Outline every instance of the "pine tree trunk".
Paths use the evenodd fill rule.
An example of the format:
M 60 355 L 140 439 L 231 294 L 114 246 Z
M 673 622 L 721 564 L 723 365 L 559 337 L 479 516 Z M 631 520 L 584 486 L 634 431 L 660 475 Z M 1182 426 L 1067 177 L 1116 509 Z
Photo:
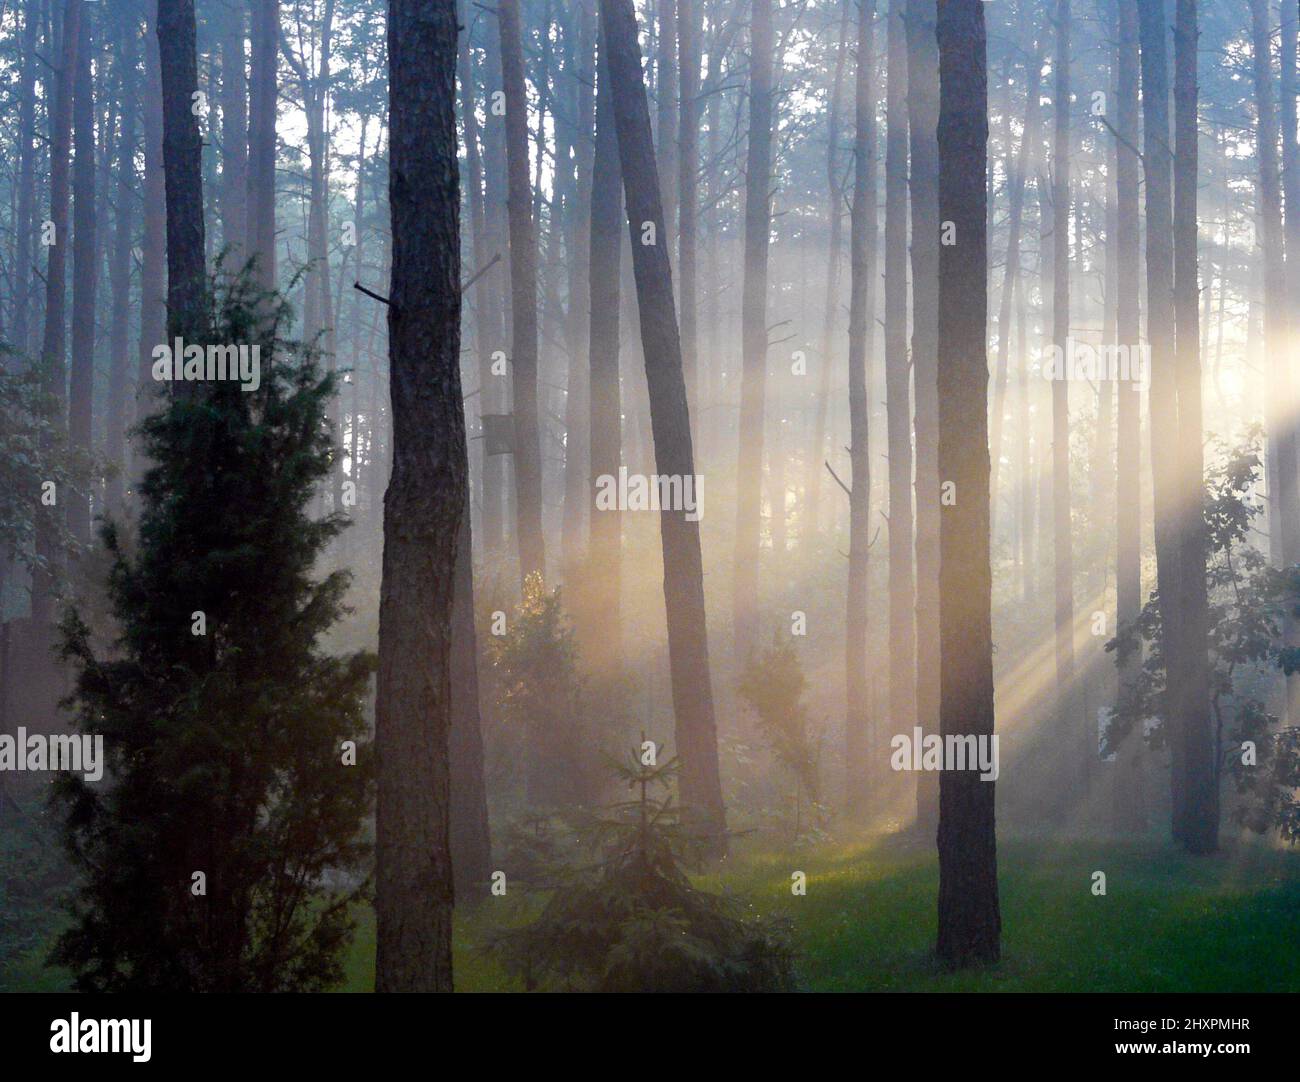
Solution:
M 885 266 L 885 355 L 888 441 L 889 669 L 890 732 L 910 733 L 915 722 L 917 681 L 913 547 L 911 364 L 907 346 L 908 297 L 907 202 L 908 151 L 906 14 L 906 0 L 890 0 L 888 18 L 888 79 L 887 104 Z
M 940 727 L 944 737 L 972 734 L 979 740 L 992 740 L 995 726 L 992 656 L 987 371 L 987 81 L 983 0 L 939 0 L 937 31 L 940 58 L 939 185 L 940 220 L 954 224 L 955 244 L 941 246 L 939 272 L 939 475 L 956 486 L 956 500 L 941 509 L 940 656 L 941 688 Z M 969 769 L 942 771 L 940 783 L 938 957 L 947 967 L 995 962 L 1001 954 L 994 799 L 995 784 Z
M 112 313 L 109 340 L 110 370 L 105 430 L 105 457 L 113 471 L 106 486 L 106 511 L 120 520 L 124 501 L 126 459 L 125 446 L 126 414 L 126 393 L 132 382 L 129 361 L 129 348 L 131 264 L 135 225 L 136 151 L 136 114 L 139 103 L 136 89 L 137 27 L 133 19 L 119 29 L 116 47 L 121 78 L 119 84 L 121 116 L 116 159 L 117 172 L 114 214 L 114 236 L 109 268 Z
M 678 305 L 680 313 L 683 372 L 695 445 L 699 448 L 698 321 L 698 257 L 700 85 L 700 0 L 677 0 L 677 17 L 680 87 L 678 146 L 678 256 L 679 286 Z
M 166 184 L 168 292 L 168 335 L 202 339 L 205 315 L 206 273 L 201 139 L 192 100 L 197 88 L 196 30 L 194 0 L 158 0 L 158 32 L 163 114 L 163 159 Z M 188 393 L 190 388 L 183 381 L 175 385 L 177 393 Z
M 940 479 L 938 465 L 937 333 L 939 237 L 937 128 L 939 112 L 939 87 L 935 0 L 909 0 L 906 17 L 909 83 L 908 104 L 911 159 L 910 185 L 912 229 L 913 315 L 912 357 L 915 401 L 916 495 L 916 637 L 918 645 L 939 641 L 939 539 Z M 917 665 L 917 723 L 927 735 L 939 732 L 939 674 L 933 665 Z M 938 823 L 938 783 L 931 773 L 922 771 L 917 774 L 917 829 L 923 834 L 932 834 Z
M 95 304 L 97 269 L 95 111 L 91 60 L 91 21 L 93 9 L 82 11 L 74 85 L 73 121 L 75 150 L 72 172 L 73 216 L 73 275 L 71 345 L 71 375 L 69 395 L 69 435 L 73 453 L 89 456 L 93 445 L 93 419 Z M 68 502 L 68 523 L 70 535 L 82 545 L 91 543 L 91 494 L 87 488 L 71 492 Z
M 762 479 L 768 340 L 766 319 L 772 175 L 773 71 L 772 0 L 754 0 L 751 16 L 751 62 L 744 212 L 744 254 L 742 310 L 742 363 L 737 470 L 737 498 L 733 598 L 734 657 L 742 665 L 753 650 L 759 614 L 758 605 Z
M 252 23 L 250 32 L 249 145 L 247 172 L 247 256 L 256 258 L 259 280 L 266 289 L 276 284 L 275 209 L 277 72 L 279 49 L 279 0 L 253 0 Z
M 1177 449 L 1180 480 L 1178 491 L 1179 599 L 1180 676 L 1173 683 L 1179 697 L 1187 790 L 1185 806 L 1184 845 L 1191 853 L 1211 853 L 1217 848 L 1219 813 L 1216 740 L 1210 711 L 1209 622 L 1206 575 L 1207 539 L 1203 514 L 1204 494 L 1199 308 L 1197 195 L 1198 173 L 1198 31 L 1197 0 L 1177 0 L 1175 30 L 1174 288 L 1179 439 Z
M 876 270 L 877 215 L 874 29 L 876 0 L 862 0 L 859 9 L 855 95 L 855 171 L 850 230 L 850 261 L 851 269 L 848 360 L 851 480 L 850 491 L 850 541 L 846 607 L 846 803 L 851 811 L 863 811 L 868 793 L 870 696 L 867 668 L 868 610 L 868 563 L 870 540 L 870 477 L 868 359 L 874 328 L 874 281 Z
M 32 245 L 35 229 L 35 167 L 36 151 L 32 143 L 36 134 L 35 107 L 36 102 L 35 85 L 37 60 L 36 49 L 39 18 L 37 9 L 32 5 L 26 8 L 23 18 L 22 61 L 18 122 L 19 150 L 13 331 L 13 345 L 25 353 L 32 348 L 30 321 L 34 262 Z
M 632 0 L 601 0 L 600 7 L 609 59 L 610 79 L 632 247 L 657 473 L 685 479 L 695 475 L 689 420 L 667 250 L 663 245 L 640 244 L 643 223 L 653 222 L 662 236 L 663 214 L 660 202 L 647 99 L 641 75 L 641 59 Z M 725 817 L 722 799 L 706 627 L 699 523 L 688 521 L 683 510 L 664 510 L 660 512 L 671 681 L 676 725 L 676 750 L 682 761 L 681 802 L 687 823 L 707 840 L 710 854 L 723 856 L 727 848 Z
M 623 192 L 617 133 L 615 129 L 608 51 L 602 36 L 599 51 L 595 121 L 596 133 L 591 208 L 589 278 L 590 304 L 589 430 L 590 434 L 588 488 L 591 524 L 588 569 L 592 598 L 600 599 L 601 633 L 593 643 L 592 670 L 616 674 L 621 667 L 621 628 L 622 550 L 621 510 L 596 508 L 595 501 L 599 477 L 618 477 L 622 445 L 619 353 L 620 266 L 623 242 Z
M 222 13 L 220 48 L 222 136 L 221 157 L 221 206 L 222 242 L 227 251 L 227 266 L 236 270 L 243 264 L 247 226 L 248 144 L 248 105 L 245 48 L 245 18 L 243 5 L 235 4 Z
M 542 475 L 538 413 L 537 246 L 532 213 L 532 187 L 529 177 L 527 110 L 519 0 L 500 0 L 498 7 L 503 84 L 506 111 L 505 130 L 507 167 L 512 309 L 512 341 L 511 360 L 513 395 L 516 520 L 521 580 L 535 572 L 545 576 L 545 548 L 542 530 Z
M 455 0 L 390 0 L 388 11 L 390 110 L 390 201 L 393 262 L 388 315 L 393 431 L 392 476 L 384 502 L 384 543 L 375 728 L 378 772 L 376 844 L 377 991 L 452 991 L 451 928 L 453 889 L 450 844 L 449 732 L 452 724 L 452 638 L 454 585 L 462 519 L 467 513 L 467 465 L 459 361 L 461 300 L 460 288 L 459 193 L 455 107 L 457 24 Z

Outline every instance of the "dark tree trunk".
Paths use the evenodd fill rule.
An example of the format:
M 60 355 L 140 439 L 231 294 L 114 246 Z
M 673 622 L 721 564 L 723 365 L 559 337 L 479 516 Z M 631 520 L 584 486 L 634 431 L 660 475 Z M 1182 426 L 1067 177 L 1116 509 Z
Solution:
M 656 0 L 657 16 L 656 81 L 657 131 L 656 156 L 659 165 L 661 198 L 664 214 L 663 231 L 657 240 L 670 254 L 670 265 L 677 216 L 678 154 L 677 140 L 680 121 L 678 106 L 677 39 L 677 0 Z
M 279 50 L 279 0 L 253 0 L 250 39 L 249 126 L 249 147 L 247 171 L 247 256 L 256 258 L 260 281 L 265 288 L 271 288 L 276 284 L 275 217 L 277 68 Z
M 916 490 L 916 642 L 936 643 L 939 635 L 939 519 L 941 491 L 938 464 L 937 333 L 939 237 L 937 128 L 939 112 L 939 83 L 934 0 L 909 0 L 907 12 L 909 138 L 911 153 L 910 183 L 912 226 L 913 316 L 912 356 L 915 402 Z M 918 665 L 916 699 L 917 723 L 927 735 L 939 732 L 939 675 L 934 666 Z M 938 822 L 938 783 L 932 774 L 921 770 L 917 777 L 917 829 L 925 835 L 934 832 Z
M 1207 541 L 1203 512 L 1204 494 L 1199 308 L 1197 195 L 1198 169 L 1197 0 L 1177 0 L 1175 30 L 1174 288 L 1179 439 L 1177 449 L 1180 478 L 1177 503 L 1179 557 L 1179 676 L 1171 682 L 1179 695 L 1183 754 L 1187 772 L 1183 844 L 1191 853 L 1210 853 L 1217 848 L 1219 805 L 1217 781 L 1217 745 L 1210 711 L 1209 622 L 1206 575 Z
M 71 450 L 79 455 L 89 455 L 93 445 L 93 420 L 95 308 L 97 273 L 95 111 L 91 62 L 91 10 L 83 10 L 80 24 L 74 87 L 73 121 L 75 149 L 72 173 L 73 215 L 73 276 L 71 344 L 71 375 L 69 397 L 69 433 Z M 91 494 L 88 488 L 72 492 L 68 505 L 68 523 L 70 535 L 83 546 L 91 541 Z
M 851 811 L 862 811 L 868 795 L 870 696 L 867 667 L 868 610 L 868 564 L 870 540 L 870 474 L 868 360 L 874 329 L 874 287 L 877 232 L 876 185 L 876 110 L 874 46 L 875 0 L 862 0 L 859 10 L 855 88 L 855 171 L 850 230 L 850 263 L 851 269 L 848 356 L 851 482 L 849 493 L 850 513 L 850 543 L 846 600 L 846 802 Z
M 742 310 L 742 364 L 737 471 L 737 508 L 734 565 L 733 620 L 736 662 L 743 665 L 753 648 L 759 615 L 758 605 L 762 479 L 768 338 L 766 319 L 772 175 L 773 69 L 772 0 L 754 0 L 751 11 L 751 43 L 748 141 L 744 203 L 744 254 Z
M 663 245 L 641 245 L 642 223 L 653 222 L 662 236 L 663 216 L 659 196 L 647 98 L 642 78 L 636 19 L 631 0 L 600 0 L 630 233 L 655 450 L 656 472 L 683 479 L 694 476 L 693 451 L 667 250 Z M 725 816 L 722 799 L 706 627 L 699 523 L 688 521 L 683 511 L 662 510 L 660 516 L 665 577 L 664 582 L 677 752 L 682 759 L 681 801 L 688 824 L 707 839 L 709 852 L 720 857 L 727 851 Z
M 452 721 L 452 641 L 454 585 L 462 519 L 467 513 L 467 464 L 459 362 L 461 301 L 460 288 L 459 188 L 455 110 L 457 23 L 455 0 L 389 0 L 387 29 L 390 94 L 390 201 L 393 253 L 388 317 L 393 438 L 392 475 L 385 498 L 383 573 L 380 606 L 376 723 L 378 797 L 376 827 L 377 991 L 452 991 L 451 928 L 453 889 L 449 829 L 450 804 L 449 737 Z
M 590 289 L 589 486 L 591 524 L 588 571 L 593 598 L 600 599 L 601 633 L 593 643 L 592 670 L 617 673 L 621 662 L 621 513 L 617 508 L 601 510 L 594 505 L 600 476 L 617 477 L 621 459 L 621 403 L 619 357 L 620 264 L 623 241 L 623 189 L 607 47 L 602 34 L 599 55 L 596 104 L 596 136 L 591 207 L 589 285 Z
M 134 238 L 137 177 L 135 167 L 136 141 L 136 114 L 141 102 L 136 90 L 137 28 L 134 20 L 127 20 L 124 30 L 120 29 L 117 44 L 121 122 L 116 159 L 117 176 L 116 183 L 113 245 L 109 270 L 112 311 L 109 342 L 110 366 L 105 439 L 105 455 L 112 472 L 107 482 L 106 511 L 120 519 L 124 500 L 126 457 L 125 453 L 126 395 L 132 381 L 129 365 L 129 347 L 131 259 Z
M 988 424 L 986 175 L 987 111 L 986 45 L 983 0 L 939 0 L 937 30 L 940 60 L 941 101 L 938 134 L 940 173 L 940 219 L 954 224 L 956 244 L 941 247 L 939 275 L 939 476 L 956 485 L 956 500 L 941 509 L 940 653 L 942 734 L 992 740 L 995 726 L 992 658 Z M 1000 919 L 997 881 L 994 782 L 982 780 L 976 770 L 943 770 L 940 783 L 938 957 L 948 967 L 994 962 L 1000 955 Z
M 906 13 L 905 0 L 889 0 L 886 168 L 885 278 L 885 365 L 888 439 L 889 651 L 889 711 L 891 732 L 910 733 L 915 720 L 916 703 L 915 580 L 913 562 L 913 535 L 911 366 L 907 343 L 908 300 L 907 201 L 908 151 Z
M 201 340 L 204 331 L 206 278 L 201 138 L 192 100 L 197 87 L 196 33 L 194 0 L 158 0 L 158 34 L 163 116 L 163 157 L 166 193 L 166 221 L 168 284 L 167 295 L 169 336 L 187 336 Z M 184 383 L 176 384 L 177 391 L 187 389 Z
M 516 499 L 516 525 L 521 579 L 533 573 L 545 575 L 545 549 L 542 528 L 542 475 L 538 413 L 537 245 L 532 214 L 532 187 L 529 176 L 527 110 L 519 0 L 500 0 L 498 7 L 503 84 L 506 109 L 505 131 L 507 166 L 512 312 L 512 373 L 514 430 L 514 468 Z
M 59 69 L 54 82 L 56 91 L 51 123 L 49 220 L 54 228 L 53 243 L 47 247 L 46 288 L 42 355 L 47 389 L 52 397 L 51 423 L 57 433 L 63 431 L 66 423 L 66 257 L 68 231 L 70 158 L 73 112 L 73 80 L 75 75 L 83 0 L 67 0 L 62 20 Z M 34 549 L 44 565 L 33 570 L 31 616 L 38 634 L 43 634 L 53 618 L 55 571 L 59 558 L 57 549 L 62 503 L 37 516 Z

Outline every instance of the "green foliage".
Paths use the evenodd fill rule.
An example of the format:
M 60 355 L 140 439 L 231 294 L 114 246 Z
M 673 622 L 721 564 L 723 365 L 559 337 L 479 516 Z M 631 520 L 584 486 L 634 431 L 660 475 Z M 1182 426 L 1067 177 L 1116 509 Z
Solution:
M 563 608 L 560 590 L 547 591 L 540 575 L 534 573 L 526 579 L 520 604 L 507 616 L 505 634 L 487 634 L 487 686 L 493 704 L 487 738 L 492 775 L 522 771 L 527 804 L 535 808 L 551 808 L 581 803 L 590 791 L 589 745 L 581 711 L 582 684 L 574 633 Z M 490 616 L 483 626 L 493 629 L 493 620 Z
M 67 887 L 68 870 L 59 847 L 57 829 L 46 814 L 24 812 L 0 792 L 0 988 L 6 987 L 10 975 L 26 956 L 49 937 L 58 915 L 58 900 Z
M 367 884 L 361 829 L 373 784 L 363 702 L 374 661 L 368 654 L 325 657 L 317 642 L 343 613 L 344 572 L 314 580 L 312 567 L 345 523 L 339 515 L 313 521 L 305 510 L 330 467 L 330 434 L 325 419 L 334 380 L 320 374 L 314 352 L 278 337 L 289 310 L 274 295 L 260 294 L 245 274 L 215 283 L 211 322 L 216 342 L 261 344 L 262 386 L 251 394 L 232 382 L 197 383 L 171 397 L 140 428 L 150 468 L 143 482 L 138 541 L 130 554 L 112 523 L 102 533 L 113 563 L 107 586 L 118 634 L 108 657 L 98 655 L 81 616 L 69 610 L 62 625 L 63 652 L 78 672 L 69 702 L 82 733 L 103 734 L 110 778 L 97 786 L 63 775 L 56 791 L 66 816 L 65 844 L 84 881 L 73 907 L 73 925 L 59 940 L 52 959 L 71 967 L 82 990 L 313 990 L 336 983 L 353 922 L 351 907 Z M 343 765 L 343 742 L 357 742 L 357 766 Z M 192 613 L 205 613 L 206 635 L 192 635 Z M 191 893 L 196 870 L 206 875 L 206 896 Z
M 742 917 L 735 902 L 694 887 L 683 867 L 698 845 L 683 829 L 669 795 L 655 796 L 656 791 L 666 790 L 678 767 L 675 760 L 657 766 L 634 756 L 630 765 L 614 763 L 615 773 L 637 796 L 615 805 L 588 823 L 583 836 L 597 858 L 593 865 L 568 869 L 538 917 L 529 924 L 497 934 L 490 944 L 506 971 L 522 978 L 527 987 L 616 992 L 677 991 L 779 991 L 793 989 L 793 956 L 787 923 Z
M 1300 808 L 1293 791 L 1300 782 L 1300 729 L 1278 727 L 1279 719 L 1267 709 L 1267 700 L 1276 685 L 1276 670 L 1290 671 L 1292 651 L 1284 645 L 1284 628 L 1300 597 L 1300 568 L 1274 569 L 1250 542 L 1251 529 L 1262 509 L 1255 495 L 1262 469 L 1259 453 L 1261 433 L 1254 425 L 1235 448 L 1212 438 L 1203 512 L 1207 539 L 1206 573 L 1209 603 L 1209 657 L 1212 718 L 1216 732 L 1216 783 L 1230 776 L 1239 799 L 1232 816 L 1260 834 L 1276 829 L 1290 842 L 1300 841 Z M 1165 675 L 1158 590 L 1154 591 L 1133 625 L 1121 628 L 1107 650 L 1140 651 L 1145 657 L 1133 689 L 1120 703 L 1105 738 L 1111 750 L 1148 717 L 1157 720 L 1146 738 L 1153 747 L 1167 747 L 1164 719 Z M 1249 761 L 1242 750 L 1245 743 L 1255 745 L 1254 761 Z

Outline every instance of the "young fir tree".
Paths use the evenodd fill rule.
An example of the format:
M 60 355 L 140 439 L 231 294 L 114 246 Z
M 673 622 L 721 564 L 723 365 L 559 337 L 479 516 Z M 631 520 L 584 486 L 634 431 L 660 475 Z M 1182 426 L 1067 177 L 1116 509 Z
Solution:
M 214 342 L 260 345 L 261 385 L 251 393 L 232 380 L 196 383 L 141 424 L 140 439 L 151 466 L 142 484 L 138 538 L 133 551 L 111 522 L 101 532 L 113 563 L 107 586 L 119 633 L 112 650 L 102 651 L 75 610 L 63 619 L 63 653 L 79 671 L 71 705 L 80 732 L 103 735 L 109 775 L 101 785 L 66 774 L 56 792 L 66 811 L 66 844 L 84 879 L 73 905 L 74 922 L 56 944 L 52 961 L 71 967 L 80 990 L 306 991 L 329 987 L 341 978 L 340 953 L 353 931 L 352 904 L 368 883 L 361 829 L 371 796 L 371 771 L 363 702 L 374 659 L 365 653 L 333 658 L 321 652 L 318 639 L 341 617 L 346 572 L 315 580 L 312 566 L 345 524 L 339 515 L 315 521 L 305 511 L 317 485 L 329 474 L 331 441 L 325 418 L 334 379 L 320 374 L 312 351 L 280 338 L 288 307 L 254 287 L 247 274 L 214 290 L 208 320 Z

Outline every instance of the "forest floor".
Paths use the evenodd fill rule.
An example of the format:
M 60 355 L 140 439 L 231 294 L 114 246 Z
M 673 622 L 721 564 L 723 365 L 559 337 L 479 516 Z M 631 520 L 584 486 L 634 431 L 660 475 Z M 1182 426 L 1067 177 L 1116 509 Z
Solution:
M 1043 836 L 999 840 L 999 871 L 1004 957 L 997 966 L 954 974 L 941 972 L 932 956 L 936 920 L 937 866 L 933 848 L 886 840 L 823 843 L 781 853 L 763 849 L 757 838 L 744 839 L 721 872 L 697 878 L 701 888 L 725 891 L 765 916 L 790 918 L 794 931 L 800 987 L 815 991 L 1300 991 L 1300 852 L 1277 851 L 1257 844 L 1228 845 L 1214 858 L 1190 858 L 1162 845 L 1063 841 Z M 458 991 L 503 991 L 520 989 L 481 946 L 496 929 L 518 923 L 537 911 L 543 897 L 512 889 L 508 898 L 492 899 L 456 918 L 455 971 Z M 47 941 L 0 975 L 0 990 L 57 991 L 70 987 L 66 971 L 44 967 Z M 373 989 L 375 924 L 369 908 L 360 913 L 358 933 L 346 958 L 345 992 Z M 807 873 L 807 895 L 792 895 L 791 873 Z M 1105 873 L 1105 896 L 1093 894 L 1095 872 Z
M 1281 852 L 1258 845 L 1229 846 L 1212 858 L 1192 858 L 1153 844 L 1084 843 L 1028 838 L 998 842 L 1004 958 L 996 967 L 953 974 L 941 972 L 933 960 L 938 872 L 934 851 L 888 841 L 808 847 L 799 858 L 741 849 L 723 873 L 698 878 L 701 887 L 725 890 L 766 916 L 788 916 L 793 923 L 801 988 L 812 991 L 1215 991 L 1300 991 L 1300 852 Z M 457 915 L 454 964 L 458 991 L 505 991 L 519 988 L 477 944 L 495 928 L 521 919 L 520 904 L 493 899 L 468 916 Z M 373 920 L 367 910 L 349 957 L 345 991 L 373 988 Z M 807 895 L 791 895 L 791 872 L 807 872 Z M 1093 894 L 1094 872 L 1105 872 L 1105 896 Z M 493 906 L 509 905 L 507 922 Z

